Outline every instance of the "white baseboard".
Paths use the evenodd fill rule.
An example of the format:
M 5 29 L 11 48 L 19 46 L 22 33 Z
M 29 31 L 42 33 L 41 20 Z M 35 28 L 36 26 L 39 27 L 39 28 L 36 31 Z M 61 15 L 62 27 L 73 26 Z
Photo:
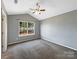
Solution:
M 20 41 L 9 43 L 7 44 L 10 45 L 23 42 L 28 40 L 22 40 L 24 41 Z
M 18 43 L 25 42 L 33 40 L 40 39 L 38 38 L 34 39 L 29 39 L 20 41 L 9 43 L 7 44 L 10 45 Z
M 42 37 L 41 39 L 45 40 L 58 45 L 71 49 L 77 51 L 77 49 L 71 47 L 61 44 L 55 43 L 57 42 L 52 42 L 46 38 Z

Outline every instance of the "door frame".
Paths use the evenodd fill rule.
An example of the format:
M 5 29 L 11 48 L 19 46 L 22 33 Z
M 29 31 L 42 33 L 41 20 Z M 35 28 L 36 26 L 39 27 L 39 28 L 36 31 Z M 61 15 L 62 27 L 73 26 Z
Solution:
M 4 10 L 1 8 L 1 18 L 2 16 L 1 21 L 1 33 L 2 37 L 1 35 L 1 40 L 2 44 L 1 42 L 2 52 L 8 51 L 7 50 L 7 16 Z

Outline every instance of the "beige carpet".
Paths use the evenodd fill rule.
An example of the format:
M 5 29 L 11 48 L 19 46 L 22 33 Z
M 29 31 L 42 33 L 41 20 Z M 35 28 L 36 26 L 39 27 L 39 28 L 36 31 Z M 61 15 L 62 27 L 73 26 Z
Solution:
M 55 44 L 53 43 L 48 42 L 43 40 L 33 40 L 35 41 L 31 41 L 18 44 L 10 46 L 9 45 L 8 51 L 2 54 L 2 59 L 77 59 L 76 56 L 76 51 L 66 48 L 63 47 Z

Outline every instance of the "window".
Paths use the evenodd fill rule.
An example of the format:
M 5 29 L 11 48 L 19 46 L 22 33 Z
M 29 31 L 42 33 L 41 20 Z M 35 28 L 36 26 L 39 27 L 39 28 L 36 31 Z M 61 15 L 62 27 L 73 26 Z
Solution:
M 19 24 L 19 36 L 22 36 L 33 35 L 35 34 L 35 23 L 34 22 L 24 21 L 20 21 Z

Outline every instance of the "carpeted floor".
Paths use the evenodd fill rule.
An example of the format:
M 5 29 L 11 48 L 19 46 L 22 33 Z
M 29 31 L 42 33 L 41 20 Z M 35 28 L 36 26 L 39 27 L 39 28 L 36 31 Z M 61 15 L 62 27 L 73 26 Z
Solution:
M 31 41 L 18 44 L 13 45 L 8 47 L 8 51 L 2 54 L 2 59 L 77 59 L 76 56 L 77 58 L 76 51 L 70 49 L 57 45 L 53 43 L 47 42 L 49 41 L 39 40 L 33 40 L 35 41 Z

